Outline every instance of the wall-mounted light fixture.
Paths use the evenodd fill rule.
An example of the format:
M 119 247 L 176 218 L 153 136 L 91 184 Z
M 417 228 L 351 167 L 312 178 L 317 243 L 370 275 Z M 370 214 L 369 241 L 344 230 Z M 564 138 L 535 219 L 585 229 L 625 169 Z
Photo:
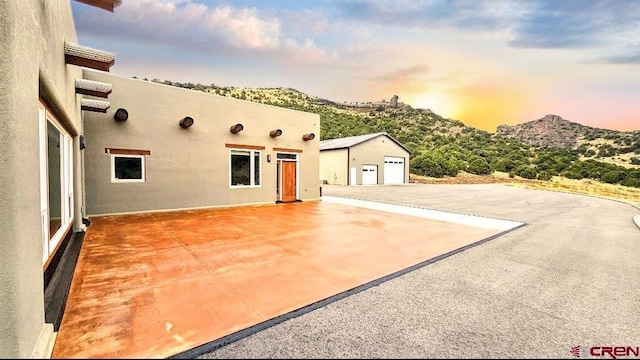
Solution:
M 114 115 L 114 119 L 117 121 L 122 122 L 126 121 L 128 118 L 128 112 L 127 110 L 123 108 L 119 108 L 115 113 Z
M 191 117 L 187 116 L 188 117 L 184 117 L 181 121 L 180 119 L 179 125 L 183 128 L 186 129 L 193 125 L 194 121 L 195 120 Z
M 309 141 L 314 139 L 315 138 L 315 134 L 313 133 L 307 133 L 309 134 L 304 134 L 302 137 L 303 140 L 305 141 Z
M 271 154 L 267 154 L 267 162 L 271 162 Z
M 84 150 L 86 147 L 85 139 L 84 135 L 79 135 L 79 148 L 80 150 Z
M 274 138 L 279 136 L 282 135 L 282 131 L 281 129 L 278 129 L 270 131 L 270 137 Z
M 230 127 L 230 132 L 233 134 L 235 134 L 243 130 L 243 128 L 244 128 L 242 124 L 238 123 Z

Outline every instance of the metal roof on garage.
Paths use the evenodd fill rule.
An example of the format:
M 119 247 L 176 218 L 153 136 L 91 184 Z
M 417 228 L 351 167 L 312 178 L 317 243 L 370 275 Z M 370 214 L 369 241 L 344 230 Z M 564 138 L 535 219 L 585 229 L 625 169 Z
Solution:
M 336 149 L 349 148 L 364 142 L 371 140 L 380 136 L 385 136 L 394 142 L 399 146 L 411 154 L 411 151 L 397 140 L 387 133 L 385 132 L 380 132 L 378 133 L 368 134 L 348 137 L 332 139 L 328 140 L 324 140 L 320 142 L 319 147 L 320 151 L 327 150 L 332 150 Z

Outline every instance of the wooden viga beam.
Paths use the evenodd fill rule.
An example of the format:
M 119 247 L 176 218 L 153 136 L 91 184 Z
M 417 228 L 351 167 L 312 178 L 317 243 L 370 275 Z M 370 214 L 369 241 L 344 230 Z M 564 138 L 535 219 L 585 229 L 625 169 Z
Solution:
M 112 85 L 107 83 L 100 82 L 83 79 L 76 79 L 75 83 L 76 93 L 79 94 L 105 98 L 112 92 Z
M 88 99 L 82 99 L 81 102 L 81 110 L 105 113 L 110 106 L 110 103 L 107 101 Z
M 112 12 L 113 12 L 116 7 L 121 5 L 122 1 L 123 0 L 75 0 L 75 1 L 89 5 L 106 10 Z
M 110 68 L 115 62 L 115 54 L 108 52 L 91 48 L 68 42 L 64 43 L 65 50 L 65 63 L 85 67 L 108 72 Z

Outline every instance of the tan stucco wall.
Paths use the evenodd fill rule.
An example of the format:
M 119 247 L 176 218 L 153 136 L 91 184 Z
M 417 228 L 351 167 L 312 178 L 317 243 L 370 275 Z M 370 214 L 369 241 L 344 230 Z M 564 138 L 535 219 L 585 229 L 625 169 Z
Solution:
M 384 156 L 405 157 L 405 183 L 409 182 L 409 163 L 410 153 L 405 150 L 392 140 L 386 136 L 378 136 L 378 137 L 356 145 L 350 148 L 350 162 L 349 167 L 356 167 L 357 181 L 358 186 L 362 184 L 362 165 L 378 165 L 378 184 L 383 184 L 384 176 Z
M 64 40 L 76 41 L 70 2 L 66 0 L 0 0 L 0 105 L 1 112 L 0 123 L 0 207 L 0 332 L 0 358 L 30 357 L 39 333 L 44 324 L 43 274 L 40 211 L 38 99 L 43 97 L 59 119 L 74 135 L 81 131 L 74 86 L 75 78 L 81 74 L 81 70 L 74 66 L 67 66 L 64 61 Z
M 320 152 L 320 180 L 321 184 L 325 179 L 329 184 L 336 185 L 348 185 L 348 149 L 336 149 L 332 150 L 325 150 Z
M 123 78 L 93 71 L 85 71 L 85 78 L 113 84 L 113 92 L 109 95 L 110 107 L 107 113 L 85 112 L 85 131 L 87 146 L 85 151 L 87 208 L 89 214 L 97 215 L 159 210 L 180 209 L 275 202 L 276 161 L 274 147 L 300 150 L 300 200 L 319 200 L 318 166 L 319 150 L 319 115 L 291 110 L 134 79 Z M 258 188 L 229 188 L 229 149 L 226 143 L 265 147 L 262 159 L 262 186 Z M 146 157 L 146 183 L 111 183 L 111 156 L 105 153 L 105 148 L 148 150 L 152 154 Z M 129 116 L 126 122 L 115 122 L 114 115 L 119 108 L 127 109 Z M 179 121 L 186 116 L 194 118 L 194 125 L 188 129 L 180 128 Z M 236 135 L 230 133 L 229 128 L 236 123 L 242 123 L 245 129 Z M 284 132 L 280 137 L 270 138 L 269 131 L 278 128 Z M 302 134 L 316 133 L 316 140 L 302 141 Z M 272 162 L 265 161 L 268 154 L 272 156 Z

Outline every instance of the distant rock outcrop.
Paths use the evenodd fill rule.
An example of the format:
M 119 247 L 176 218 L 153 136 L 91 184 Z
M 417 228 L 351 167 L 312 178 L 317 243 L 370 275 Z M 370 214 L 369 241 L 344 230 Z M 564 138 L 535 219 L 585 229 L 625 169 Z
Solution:
M 398 95 L 393 95 L 393 97 L 391 98 L 389 103 L 391 108 L 397 108 L 398 106 Z
M 577 123 L 568 121 L 557 115 L 549 114 L 540 119 L 524 123 L 511 126 L 507 125 L 501 125 L 497 127 L 497 133 L 509 137 L 518 139 L 529 145 L 538 146 L 547 146 L 559 148 L 572 148 L 577 146 L 578 140 L 586 130 L 591 128 Z
M 398 95 L 393 95 L 389 102 L 384 99 L 374 102 L 370 101 L 362 102 L 349 102 L 345 101 L 341 103 L 319 98 L 315 99 L 315 103 L 319 105 L 329 105 L 363 112 L 367 112 L 372 110 L 379 112 L 387 110 L 396 111 L 400 111 L 412 109 L 410 105 L 400 102 Z

